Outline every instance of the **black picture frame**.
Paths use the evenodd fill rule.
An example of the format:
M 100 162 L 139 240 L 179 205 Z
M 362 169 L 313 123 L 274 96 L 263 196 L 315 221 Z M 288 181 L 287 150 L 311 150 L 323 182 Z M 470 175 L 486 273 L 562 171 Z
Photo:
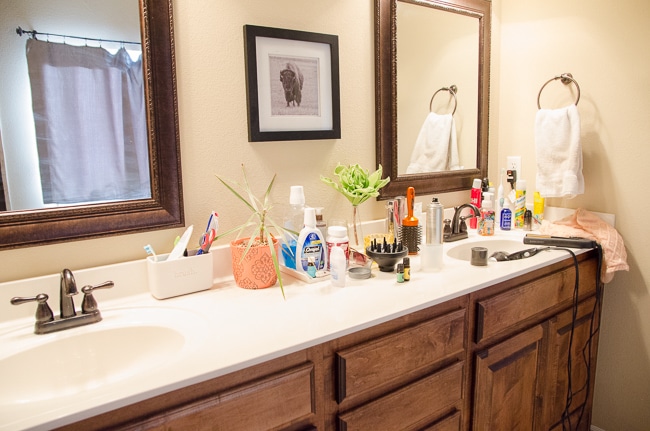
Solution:
M 301 31 L 248 25 L 244 25 L 249 142 L 301 140 L 336 139 L 341 138 L 338 36 Z

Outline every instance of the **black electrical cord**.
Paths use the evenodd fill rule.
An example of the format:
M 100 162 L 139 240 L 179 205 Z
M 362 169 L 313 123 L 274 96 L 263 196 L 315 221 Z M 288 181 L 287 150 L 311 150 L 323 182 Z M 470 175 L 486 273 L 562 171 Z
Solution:
M 602 284 L 600 278 L 603 254 L 601 245 L 597 243 L 595 247 L 598 252 L 598 258 L 596 276 L 596 290 L 594 307 L 591 314 L 590 327 L 589 336 L 582 350 L 582 354 L 586 369 L 586 382 L 582 387 L 575 391 L 573 389 L 572 375 L 573 363 L 573 343 L 579 303 L 579 267 L 576 254 L 571 250 L 567 248 L 555 248 L 560 250 L 564 250 L 571 254 L 574 261 L 575 272 L 576 272 L 573 296 L 572 317 L 571 327 L 568 350 L 567 365 L 567 390 L 565 408 L 562 414 L 562 423 L 563 431 L 571 431 L 579 428 L 581 422 L 584 414 L 591 387 L 590 381 L 591 375 L 591 356 L 593 340 L 600 328 L 600 324 L 597 325 L 596 317 L 599 312 L 600 306 L 602 299 Z M 574 395 L 584 390 L 585 392 L 585 401 L 580 408 L 580 410 L 575 428 L 572 427 L 570 409 Z

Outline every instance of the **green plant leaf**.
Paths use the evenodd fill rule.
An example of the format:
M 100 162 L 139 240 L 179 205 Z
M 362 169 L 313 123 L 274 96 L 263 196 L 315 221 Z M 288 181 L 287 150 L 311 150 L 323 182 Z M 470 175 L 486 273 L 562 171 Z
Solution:
M 381 164 L 375 172 L 371 173 L 357 164 L 346 166 L 339 164 L 334 168 L 334 173 L 338 178 L 338 183 L 328 177 L 320 176 L 321 181 L 330 186 L 345 196 L 354 207 L 373 197 L 379 196 L 379 189 L 380 189 L 390 182 L 390 176 L 382 180 L 382 169 Z

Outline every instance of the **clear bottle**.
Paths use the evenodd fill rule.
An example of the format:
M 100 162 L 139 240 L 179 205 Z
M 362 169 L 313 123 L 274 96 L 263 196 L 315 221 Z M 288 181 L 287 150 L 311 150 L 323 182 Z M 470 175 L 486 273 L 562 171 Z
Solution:
M 337 245 L 332 248 L 329 261 L 330 267 L 331 282 L 332 286 L 339 287 L 345 287 L 346 282 L 347 260 L 343 248 Z
M 326 265 L 325 240 L 322 236 L 320 230 L 316 228 L 315 208 L 305 208 L 304 213 L 304 227 L 300 232 L 297 243 L 297 251 L 296 270 L 304 272 L 308 270 L 310 258 L 313 258 L 313 263 L 317 271 L 325 269 Z
M 299 233 L 304 225 L 304 217 L 305 199 L 303 186 L 291 186 L 290 191 L 290 209 L 284 220 L 284 228 Z M 282 255 L 285 266 L 292 269 L 296 269 L 297 235 L 286 234 L 283 238 L 282 245 Z
M 339 247 L 343 250 L 346 261 L 346 265 L 349 260 L 349 239 L 347 233 L 347 229 L 342 226 L 329 226 L 327 230 L 328 234 L 326 241 L 326 245 L 328 257 L 328 269 L 331 269 L 331 250 L 335 247 Z
M 322 212 L 323 208 L 321 207 L 315 207 L 316 219 L 316 226 L 321 232 L 323 238 L 327 238 L 327 223 L 324 221 Z
M 492 207 L 492 200 L 491 193 L 485 193 L 481 209 L 481 216 L 479 220 L 478 230 L 478 234 L 484 236 L 490 236 L 494 235 L 495 223 L 495 213 Z

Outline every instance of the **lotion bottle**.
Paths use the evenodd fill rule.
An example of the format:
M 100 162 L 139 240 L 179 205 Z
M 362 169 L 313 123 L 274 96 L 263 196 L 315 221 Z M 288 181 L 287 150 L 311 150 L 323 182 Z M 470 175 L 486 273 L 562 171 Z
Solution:
M 343 248 L 337 245 L 337 246 L 332 247 L 329 261 L 330 265 L 331 285 L 337 287 L 345 287 L 346 282 L 347 260 Z
M 300 232 L 297 244 L 297 251 L 296 270 L 307 273 L 310 259 L 313 258 L 313 263 L 317 271 L 322 270 L 326 268 L 326 243 L 319 229 L 316 228 L 316 217 L 314 208 L 305 208 L 304 213 L 304 227 Z

